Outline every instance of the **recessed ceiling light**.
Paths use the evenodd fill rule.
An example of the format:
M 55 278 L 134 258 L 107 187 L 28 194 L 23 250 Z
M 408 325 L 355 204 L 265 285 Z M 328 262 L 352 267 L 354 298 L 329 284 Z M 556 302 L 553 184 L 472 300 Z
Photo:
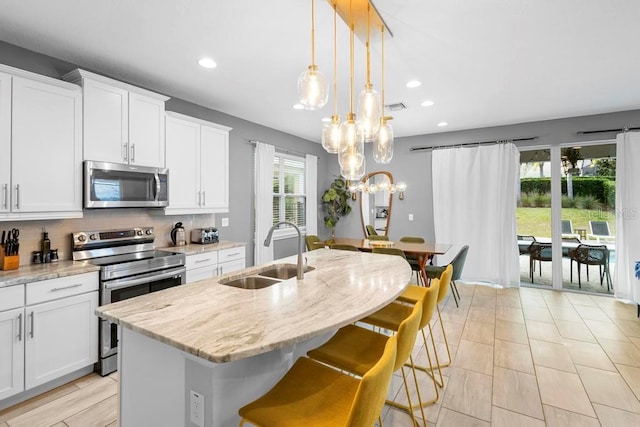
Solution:
M 302 104 L 298 103 L 293 105 L 293 108 L 297 110 L 301 110 L 305 108 L 304 107 Z
M 430 100 L 426 100 L 421 103 L 421 106 L 425 107 L 429 107 L 434 105 L 434 101 Z
M 437 125 L 437 126 L 442 127 L 449 125 L 447 124 L 449 123 L 442 121 L 444 122 L 439 122 Z
M 412 80 L 408 82 L 407 82 L 406 86 L 409 88 L 415 88 L 421 86 L 422 83 L 420 81 L 416 80 Z
M 216 62 L 212 59 L 207 57 L 203 57 L 205 58 L 202 58 L 198 61 L 199 65 L 205 68 L 210 69 L 216 68 L 217 66 Z

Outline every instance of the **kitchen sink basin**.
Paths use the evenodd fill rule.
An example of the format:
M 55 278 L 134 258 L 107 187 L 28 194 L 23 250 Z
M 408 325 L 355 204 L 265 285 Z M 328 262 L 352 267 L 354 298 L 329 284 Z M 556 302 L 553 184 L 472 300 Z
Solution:
M 260 289 L 268 287 L 281 281 L 265 277 L 251 276 L 247 276 L 241 278 L 221 281 L 220 283 L 224 285 L 231 286 L 244 289 Z
M 284 280 L 296 277 L 297 273 L 297 266 L 294 264 L 279 264 L 275 265 L 268 269 L 259 273 L 260 276 L 271 277 L 279 279 Z M 304 266 L 303 269 L 303 273 L 311 271 L 315 269 L 314 267 Z

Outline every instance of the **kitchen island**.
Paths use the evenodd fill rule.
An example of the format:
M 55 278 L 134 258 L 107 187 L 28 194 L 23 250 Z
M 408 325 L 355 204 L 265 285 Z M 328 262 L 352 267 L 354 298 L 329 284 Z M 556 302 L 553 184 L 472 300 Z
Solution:
M 322 249 L 304 254 L 309 266 L 316 268 L 306 273 L 303 281 L 287 279 L 262 289 L 253 290 L 221 285 L 221 281 L 259 273 L 267 269 L 268 265 L 253 267 L 224 276 L 141 296 L 98 308 L 98 315 L 119 325 L 120 423 L 122 427 L 146 425 L 163 426 L 193 426 L 191 408 L 195 400 L 202 409 L 200 426 L 238 425 L 237 409 L 265 392 L 280 378 L 298 357 L 325 341 L 339 328 L 372 313 L 396 298 L 410 281 L 411 269 L 403 258 L 395 256 Z M 289 257 L 275 263 L 295 263 L 295 257 Z

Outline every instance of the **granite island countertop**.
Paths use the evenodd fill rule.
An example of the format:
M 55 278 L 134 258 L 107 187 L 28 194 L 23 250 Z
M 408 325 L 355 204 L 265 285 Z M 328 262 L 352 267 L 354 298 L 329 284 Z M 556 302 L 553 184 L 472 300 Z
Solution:
M 171 346 L 209 361 L 219 363 L 234 361 L 286 347 L 335 330 L 370 314 L 394 300 L 406 286 L 411 276 L 411 268 L 403 257 L 336 250 L 320 249 L 303 254 L 315 270 L 307 272 L 303 281 L 297 281 L 295 277 L 259 290 L 242 289 L 219 284 L 221 280 L 255 274 L 266 269 L 271 263 L 234 272 L 227 275 L 176 287 L 99 307 L 96 312 L 100 317 Z M 295 264 L 297 255 L 273 262 Z
M 53 263 L 39 264 L 22 265 L 16 270 L 0 271 L 0 288 L 56 278 L 97 271 L 101 268 L 84 261 L 76 261 L 66 260 Z

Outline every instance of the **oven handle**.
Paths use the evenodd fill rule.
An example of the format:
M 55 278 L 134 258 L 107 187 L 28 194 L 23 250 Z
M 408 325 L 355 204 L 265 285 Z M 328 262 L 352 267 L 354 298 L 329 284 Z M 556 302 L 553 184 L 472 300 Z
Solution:
M 156 272 L 146 273 L 142 275 L 135 276 L 135 278 L 124 278 L 104 283 L 104 288 L 112 290 L 128 287 L 151 282 L 171 277 L 177 275 L 183 274 L 187 271 L 185 267 L 181 267 L 160 273 Z

